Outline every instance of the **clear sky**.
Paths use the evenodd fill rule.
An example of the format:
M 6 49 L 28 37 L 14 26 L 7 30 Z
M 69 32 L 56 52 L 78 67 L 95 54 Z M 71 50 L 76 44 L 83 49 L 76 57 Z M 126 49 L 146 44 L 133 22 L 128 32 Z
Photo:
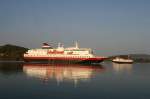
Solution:
M 74 41 L 78 41 L 81 47 L 89 47 L 95 49 L 99 55 L 108 55 L 134 53 L 143 53 L 150 54 L 150 44 L 149 40 L 150 36 L 150 0 L 0 0 L 0 46 L 8 43 L 26 47 L 33 48 L 40 47 L 43 42 L 48 42 L 52 43 L 61 42 L 66 46 L 71 46 Z

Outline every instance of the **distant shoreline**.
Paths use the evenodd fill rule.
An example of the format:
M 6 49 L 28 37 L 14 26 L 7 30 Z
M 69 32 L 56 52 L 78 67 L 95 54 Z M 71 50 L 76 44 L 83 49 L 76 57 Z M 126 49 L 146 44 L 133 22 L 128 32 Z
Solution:
M 19 61 L 11 60 L 7 60 L 3 61 L 5 60 L 0 60 L 0 63 L 5 62 L 3 63 L 8 62 L 17 63 L 15 62 L 20 63 L 24 63 L 24 61 Z
M 0 60 L 0 63 L 8 63 L 6 62 L 11 63 L 27 63 L 24 61 L 12 60 Z M 144 62 L 140 61 L 139 62 L 137 61 L 133 62 L 136 63 L 150 63 L 150 62 L 146 62 L 142 61 Z M 103 62 L 113 62 L 110 60 L 106 60 Z

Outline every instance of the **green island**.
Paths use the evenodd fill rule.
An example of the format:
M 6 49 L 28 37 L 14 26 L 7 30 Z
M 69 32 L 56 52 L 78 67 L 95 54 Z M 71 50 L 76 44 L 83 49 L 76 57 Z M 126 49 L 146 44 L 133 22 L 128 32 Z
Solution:
M 5 44 L 7 45 L 0 46 L 0 60 L 3 61 L 7 60 L 12 61 L 10 60 L 17 61 L 22 61 L 23 59 L 23 54 L 29 49 L 27 48 L 26 48 L 14 45 L 9 44 Z

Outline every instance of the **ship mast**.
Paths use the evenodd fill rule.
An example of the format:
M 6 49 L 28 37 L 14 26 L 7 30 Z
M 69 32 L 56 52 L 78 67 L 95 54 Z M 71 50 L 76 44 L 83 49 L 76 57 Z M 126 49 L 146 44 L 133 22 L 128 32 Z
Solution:
M 75 43 L 75 48 L 77 48 L 78 50 L 79 46 L 77 40 Z

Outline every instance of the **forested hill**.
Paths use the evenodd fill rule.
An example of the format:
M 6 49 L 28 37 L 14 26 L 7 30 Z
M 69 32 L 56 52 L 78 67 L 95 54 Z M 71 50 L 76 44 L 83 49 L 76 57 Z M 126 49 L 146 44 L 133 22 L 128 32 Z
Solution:
M 23 53 L 24 53 L 29 49 L 27 48 L 26 48 L 14 45 L 8 44 L 6 45 L 0 46 L 0 60 L 23 60 Z

